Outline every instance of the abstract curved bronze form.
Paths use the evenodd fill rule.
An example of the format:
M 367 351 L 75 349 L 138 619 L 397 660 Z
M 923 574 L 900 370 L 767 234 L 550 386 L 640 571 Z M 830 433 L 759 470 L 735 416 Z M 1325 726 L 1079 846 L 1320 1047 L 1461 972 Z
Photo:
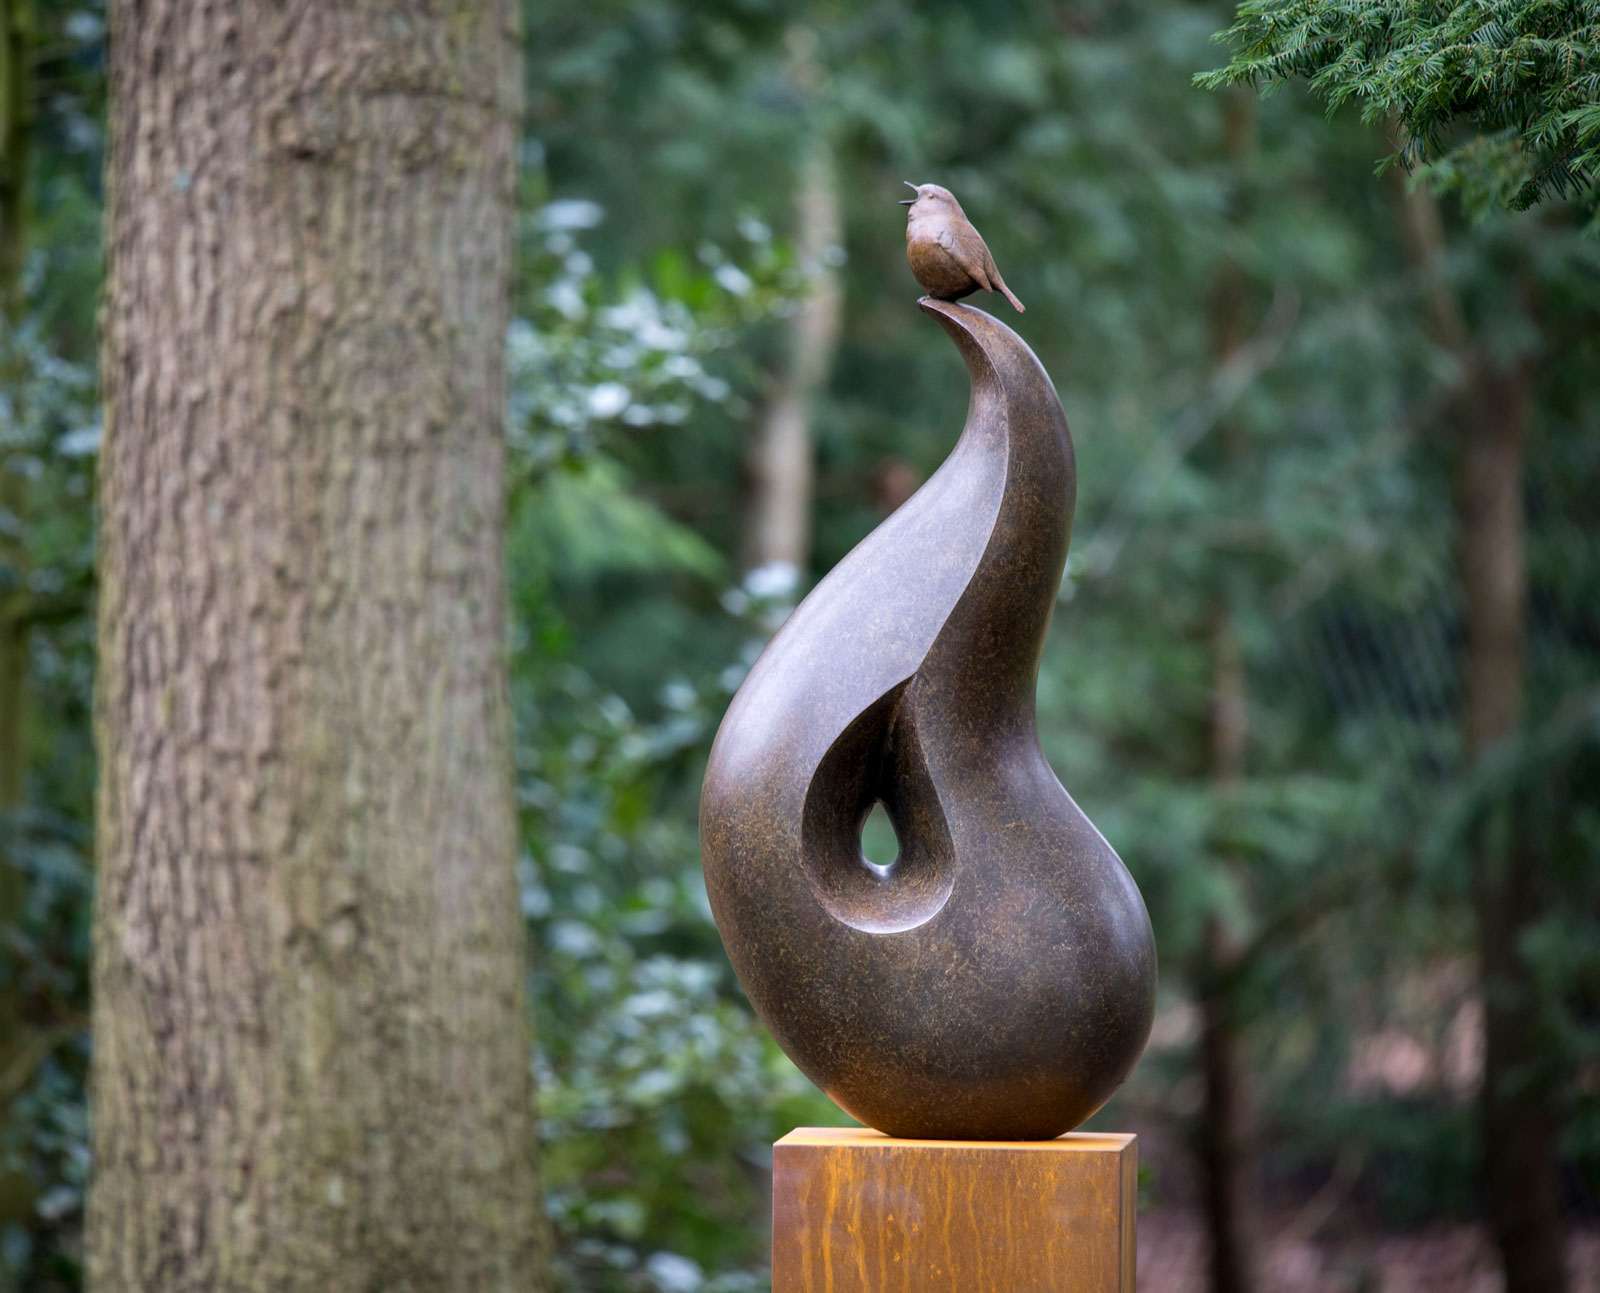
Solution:
M 1138 1060 L 1152 1023 L 1157 965 L 1143 900 L 1119 858 L 1055 778 L 1039 747 L 1034 706 L 1038 663 L 1067 552 L 1075 495 L 1074 457 L 1065 417 L 1049 377 L 1026 344 L 997 319 L 968 306 L 926 298 L 919 303 L 957 343 L 970 371 L 973 392 L 963 435 L 939 471 L 823 578 L 774 637 L 731 703 L 712 750 L 701 801 L 701 845 L 712 909 L 734 967 L 757 1012 L 795 1063 L 850 1115 L 895 1137 L 1019 1140 L 1052 1138 L 1078 1125 L 1103 1104 Z M 885 868 L 865 860 L 859 839 L 874 803 L 884 803 L 900 843 L 899 857 Z

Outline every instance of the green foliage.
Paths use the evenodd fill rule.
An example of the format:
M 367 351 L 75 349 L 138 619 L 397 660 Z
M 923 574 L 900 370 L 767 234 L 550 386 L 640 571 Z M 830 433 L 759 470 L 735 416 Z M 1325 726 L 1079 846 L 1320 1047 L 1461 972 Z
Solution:
M 1217 37 L 1239 46 L 1227 67 L 1197 76 L 1196 83 L 1211 89 L 1243 84 L 1268 89 L 1302 78 L 1335 109 L 1352 99 L 1360 104 L 1363 121 L 1397 132 L 1396 149 L 1380 166 L 1422 167 L 1422 174 L 1441 191 L 1458 191 L 1469 208 L 1480 214 L 1498 206 L 1523 211 L 1547 198 L 1575 198 L 1600 217 L 1600 7 L 1591 0 L 1432 0 L 1244 0 L 1232 26 Z M 1463 122 L 1477 133 L 1461 136 Z
M 90 511 L 98 430 L 95 317 L 100 279 L 102 45 L 103 21 L 98 3 L 38 7 L 33 76 L 35 91 L 31 186 L 25 225 L 22 316 L 0 336 L 0 470 L 22 480 L 18 513 L 0 504 L 0 535 L 20 545 L 21 568 L 0 562 L 0 587 L 22 596 L 9 604 L 26 619 L 31 654 L 22 737 L 26 766 L 23 803 L 17 812 L 0 812 L 0 864 L 20 871 L 24 903 L 15 924 L 0 923 L 0 989 L 19 1005 L 24 1036 L 0 1039 L 8 1062 L 0 1071 L 0 1180 L 18 1172 L 32 1189 L 32 1221 L 0 1215 L 0 1288 L 75 1288 L 81 1273 L 76 1241 L 87 1174 L 88 944 L 91 892 L 93 762 L 90 735 L 93 625 L 90 610 L 93 552 Z
M 1593 790 L 1600 782 L 1600 691 L 1591 686 L 1517 741 L 1500 748 L 1468 779 L 1440 820 L 1431 848 L 1437 857 L 1457 853 L 1469 839 L 1499 840 L 1501 865 L 1516 868 L 1518 882 L 1539 894 L 1543 916 L 1525 932 L 1517 951 L 1531 970 L 1529 996 L 1518 1005 L 1537 1019 L 1545 1042 L 1538 1070 L 1518 1075 L 1567 1105 L 1563 1122 L 1576 1148 L 1592 1153 L 1600 1130 L 1600 1088 L 1592 1081 L 1569 1082 L 1569 1074 L 1595 1074 L 1600 1058 L 1600 873 L 1593 863 L 1600 854 L 1600 803 Z M 1507 991 L 1503 985 L 1490 985 L 1489 991 Z
M 519 876 L 533 943 L 544 1182 L 565 1283 L 583 1289 L 661 1288 L 735 1293 L 760 1286 L 760 1215 L 770 1142 L 798 1121 L 827 1121 L 836 1114 L 781 1054 L 744 1004 L 720 949 L 699 871 L 694 816 L 700 759 L 747 654 L 755 622 L 722 609 L 728 562 L 714 546 L 641 493 L 633 466 L 656 440 L 744 409 L 749 382 L 734 345 L 762 317 L 783 308 L 794 283 L 786 251 L 760 229 L 738 236 L 739 260 L 708 244 L 694 258 L 656 257 L 650 281 L 606 282 L 577 243 L 605 218 L 596 205 L 558 202 L 534 209 L 526 223 L 518 317 L 511 331 L 513 472 L 510 541 L 518 775 L 525 847 Z

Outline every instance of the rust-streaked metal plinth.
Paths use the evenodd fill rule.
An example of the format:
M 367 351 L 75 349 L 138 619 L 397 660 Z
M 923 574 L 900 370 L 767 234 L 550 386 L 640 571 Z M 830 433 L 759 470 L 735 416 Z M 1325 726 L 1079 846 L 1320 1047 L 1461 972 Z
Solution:
M 872 1130 L 801 1128 L 774 1144 L 773 1205 L 773 1293 L 1135 1293 L 1136 1138 L 1132 1135 L 1075 1133 L 1048 1141 L 1016 1142 L 894 1139 Z

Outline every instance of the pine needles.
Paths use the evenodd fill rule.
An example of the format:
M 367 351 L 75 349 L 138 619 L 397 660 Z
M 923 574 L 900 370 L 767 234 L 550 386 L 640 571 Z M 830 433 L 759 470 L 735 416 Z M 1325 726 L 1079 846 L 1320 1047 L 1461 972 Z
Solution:
M 1548 198 L 1577 200 L 1591 215 L 1590 231 L 1600 230 L 1600 0 L 1269 0 L 1242 0 L 1233 25 L 1217 37 L 1237 50 L 1227 66 L 1196 76 L 1196 83 L 1209 90 L 1245 84 L 1266 93 L 1299 78 L 1327 101 L 1330 113 L 1351 100 L 1359 103 L 1363 119 L 1389 131 L 1395 150 L 1379 162 L 1379 171 L 1401 165 L 1438 189 L 1458 192 L 1468 210 L 1480 215 L 1499 207 L 1523 211 Z

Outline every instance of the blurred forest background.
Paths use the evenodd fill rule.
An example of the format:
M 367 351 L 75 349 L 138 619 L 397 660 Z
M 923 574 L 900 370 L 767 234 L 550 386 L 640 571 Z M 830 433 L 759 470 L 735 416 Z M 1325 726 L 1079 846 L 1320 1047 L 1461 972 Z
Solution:
M 938 465 L 960 429 L 968 391 L 963 367 L 915 301 L 903 254 L 902 180 L 953 188 L 1029 310 L 1013 324 L 1053 374 L 1077 441 L 1078 526 L 1039 682 L 1041 737 L 1053 767 L 1133 871 L 1156 923 L 1163 991 L 1150 1051 L 1094 1127 L 1141 1132 L 1141 1286 L 1154 1291 L 1493 1289 L 1510 1261 L 1512 1290 L 1556 1290 L 1563 1243 L 1571 1289 L 1600 1285 L 1600 292 L 1600 243 L 1561 196 L 1511 215 L 1461 181 L 1441 196 L 1373 166 L 1395 146 L 1390 132 L 1293 85 L 1277 97 L 1192 81 L 1230 56 L 1211 40 L 1235 15 L 1220 3 L 909 4 L 553 0 L 528 7 L 510 402 L 509 557 L 521 902 L 530 935 L 543 1176 L 559 1281 L 571 1289 L 727 1293 L 764 1288 L 769 1142 L 795 1125 L 840 1121 L 755 1022 L 726 965 L 698 875 L 695 806 L 706 750 L 726 701 L 786 608 Z M 8 2 L 0 169 L 0 1288 L 74 1290 L 82 1280 L 94 758 L 91 738 L 106 52 L 101 4 Z

